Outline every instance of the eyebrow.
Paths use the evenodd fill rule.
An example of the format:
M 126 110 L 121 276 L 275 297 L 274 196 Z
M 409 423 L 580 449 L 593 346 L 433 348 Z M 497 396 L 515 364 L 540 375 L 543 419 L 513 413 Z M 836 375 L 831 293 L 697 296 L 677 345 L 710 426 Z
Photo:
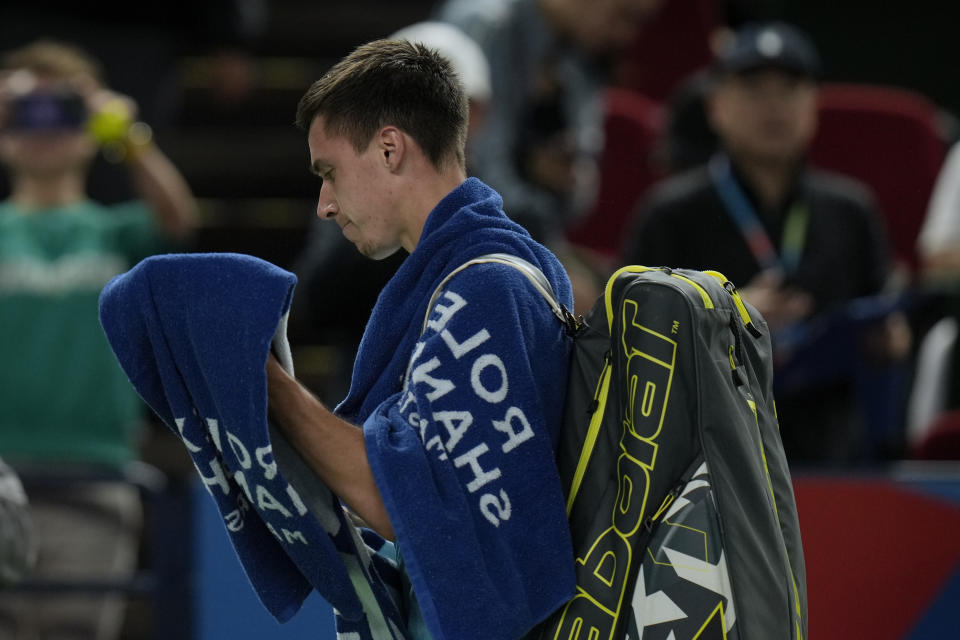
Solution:
M 317 159 L 311 164 L 309 168 L 310 172 L 318 176 L 322 174 L 325 169 L 331 168 L 331 165 L 323 160 Z

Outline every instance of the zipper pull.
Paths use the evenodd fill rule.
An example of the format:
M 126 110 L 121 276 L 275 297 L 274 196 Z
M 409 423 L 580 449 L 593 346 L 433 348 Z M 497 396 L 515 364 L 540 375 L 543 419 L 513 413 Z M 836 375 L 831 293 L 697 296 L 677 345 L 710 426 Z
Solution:
M 647 517 L 642 524 L 645 530 L 648 534 L 652 532 L 653 524 L 666 512 L 668 508 L 682 492 L 689 480 L 682 480 L 671 489 L 665 497 L 658 510 L 653 514 Z
M 762 332 L 755 326 L 749 313 L 745 306 L 736 286 L 721 273 L 717 271 L 709 270 L 704 272 L 720 281 L 723 287 L 732 297 L 736 308 L 746 329 L 754 338 L 758 338 L 762 336 Z

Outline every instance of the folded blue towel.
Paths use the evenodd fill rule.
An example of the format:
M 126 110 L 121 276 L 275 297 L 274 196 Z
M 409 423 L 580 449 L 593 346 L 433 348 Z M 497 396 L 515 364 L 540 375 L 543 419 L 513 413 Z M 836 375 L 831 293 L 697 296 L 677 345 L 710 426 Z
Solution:
M 395 532 L 402 562 L 427 627 L 435 640 L 516 640 L 574 594 L 573 554 L 553 449 L 560 428 L 570 344 L 548 305 L 517 270 L 503 265 L 474 265 L 452 278 L 431 314 L 431 320 L 421 338 L 420 331 L 431 294 L 443 277 L 470 259 L 488 253 L 507 253 L 526 259 L 543 270 L 561 301 L 571 306 L 570 284 L 558 260 L 503 214 L 501 198 L 479 180 L 469 179 L 447 196 L 430 214 L 418 245 L 380 295 L 359 348 L 350 391 L 336 411 L 353 423 L 363 423 L 368 457 Z
M 396 570 L 377 554 L 381 541 L 369 548 L 334 496 L 307 467 L 279 432 L 268 426 L 265 363 L 272 344 L 282 364 L 292 371 L 285 333 L 286 318 L 296 280 L 292 274 L 254 257 L 234 254 L 181 254 L 150 257 L 106 285 L 100 297 L 100 321 L 118 360 L 140 395 L 169 428 L 182 438 L 205 485 L 224 517 L 225 525 L 247 575 L 265 607 L 281 622 L 292 617 L 312 588 L 333 605 L 339 617 L 357 630 L 357 638 L 405 638 L 404 621 L 396 604 L 399 581 Z

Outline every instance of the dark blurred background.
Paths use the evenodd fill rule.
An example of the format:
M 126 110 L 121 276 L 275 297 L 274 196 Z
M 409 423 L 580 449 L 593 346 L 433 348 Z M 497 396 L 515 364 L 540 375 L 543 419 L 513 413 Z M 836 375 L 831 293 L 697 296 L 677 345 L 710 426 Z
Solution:
M 121 5 L 36 0 L 4 3 L 0 9 L 0 50 L 7 50 L 46 36 L 79 44 L 103 62 L 108 85 L 138 100 L 142 118 L 153 126 L 157 143 L 183 172 L 200 204 L 200 227 L 190 250 L 246 252 L 292 270 L 314 233 L 317 179 L 309 173 L 305 134 L 292 125 L 296 103 L 309 84 L 353 47 L 430 17 L 436 3 L 430 0 L 331 0 L 181 1 Z M 808 476 L 798 472 L 798 505 L 812 527 L 805 536 L 823 554 L 808 553 L 811 596 L 811 631 L 824 638 L 960 637 L 960 629 L 942 613 L 960 600 L 959 473 L 956 466 L 929 468 L 894 466 L 853 479 L 841 472 Z M 956 6 L 946 2 L 877 3 L 864 0 L 664 0 L 662 21 L 653 20 L 624 58 L 610 85 L 629 86 L 660 108 L 693 73 L 709 63 L 709 39 L 715 27 L 735 27 L 748 20 L 776 18 L 797 24 L 815 40 L 825 64 L 824 81 L 900 87 L 923 97 L 937 108 L 944 149 L 958 137 L 955 115 L 960 114 Z M 150 525 L 146 530 L 140 581 L 133 585 L 125 638 L 239 639 L 267 632 L 273 637 L 329 638 L 329 613 L 320 602 L 286 628 L 269 621 L 243 578 L 180 443 L 159 425 L 153 425 L 142 456 L 168 478 L 167 488 L 146 489 Z M 315 328 L 294 325 L 291 334 L 299 376 L 325 400 L 334 403 L 344 390 L 351 354 L 326 343 Z M 908 562 L 898 563 L 893 574 L 882 576 L 871 554 L 910 556 L 938 539 L 938 574 L 924 576 L 914 588 L 904 583 L 917 570 Z M 90 196 L 111 203 L 130 197 L 131 190 L 120 168 L 98 159 L 91 180 Z M 835 626 L 846 607 L 864 607 L 863 617 L 883 620 L 902 604 L 900 616 L 882 632 Z M 372 301 L 368 296 L 351 308 L 330 309 L 360 330 Z M 834 562 L 859 579 L 835 581 Z M 940 536 L 914 535 L 943 525 Z M 0 178 L 0 199 L 7 195 L 7 185 Z M 850 536 L 834 538 L 846 527 Z

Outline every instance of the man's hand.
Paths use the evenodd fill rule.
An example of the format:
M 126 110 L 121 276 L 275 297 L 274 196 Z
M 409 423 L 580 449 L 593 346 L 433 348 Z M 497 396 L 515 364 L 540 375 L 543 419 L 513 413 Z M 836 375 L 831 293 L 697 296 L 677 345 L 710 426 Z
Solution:
M 137 104 L 133 98 L 90 82 L 79 84 L 78 88 L 85 101 L 88 111 L 92 117 L 107 112 L 125 120 L 127 127 L 137 119 L 139 109 Z M 117 137 L 124 135 L 127 131 L 120 131 Z
M 812 299 L 810 295 L 792 288 L 784 288 L 782 278 L 778 273 L 771 271 L 764 271 L 754 277 L 746 287 L 739 289 L 740 295 L 758 310 L 764 318 L 771 330 L 775 332 L 806 317 L 812 311 Z
M 865 331 L 862 346 L 864 355 L 870 363 L 877 365 L 892 364 L 904 361 L 910 354 L 913 344 L 913 336 L 907 317 L 901 312 L 894 312 L 881 322 Z

